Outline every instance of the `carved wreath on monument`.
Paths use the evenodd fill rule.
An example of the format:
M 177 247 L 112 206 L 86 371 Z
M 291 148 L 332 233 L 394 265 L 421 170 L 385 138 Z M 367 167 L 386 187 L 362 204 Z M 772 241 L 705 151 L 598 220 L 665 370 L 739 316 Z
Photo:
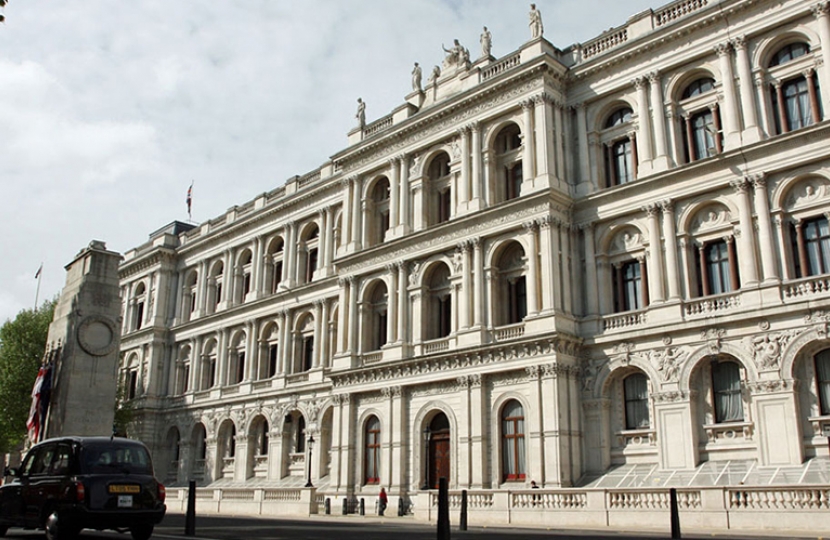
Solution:
M 108 318 L 98 315 L 91 315 L 84 318 L 79 325 L 77 331 L 77 339 L 82 349 L 89 354 L 93 356 L 105 356 L 113 352 L 118 345 L 117 332 L 114 322 Z

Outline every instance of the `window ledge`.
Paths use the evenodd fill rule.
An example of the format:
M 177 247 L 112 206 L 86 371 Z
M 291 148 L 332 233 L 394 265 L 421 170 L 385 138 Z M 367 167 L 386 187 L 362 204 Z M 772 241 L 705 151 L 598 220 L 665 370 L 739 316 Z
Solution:
M 753 428 L 754 426 L 752 422 L 723 422 L 725 423 L 707 424 L 703 426 L 706 433 L 709 443 L 725 443 L 742 441 L 751 441 L 753 437 Z

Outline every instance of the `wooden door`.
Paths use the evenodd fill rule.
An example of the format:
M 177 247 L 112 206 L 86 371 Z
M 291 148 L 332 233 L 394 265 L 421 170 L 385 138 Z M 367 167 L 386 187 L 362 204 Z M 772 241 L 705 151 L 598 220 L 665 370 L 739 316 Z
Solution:
M 430 489 L 438 489 L 439 485 L 439 478 L 444 477 L 449 481 L 450 477 L 450 435 L 449 430 L 433 433 L 430 442 L 430 457 L 429 461 L 430 465 L 429 483 Z

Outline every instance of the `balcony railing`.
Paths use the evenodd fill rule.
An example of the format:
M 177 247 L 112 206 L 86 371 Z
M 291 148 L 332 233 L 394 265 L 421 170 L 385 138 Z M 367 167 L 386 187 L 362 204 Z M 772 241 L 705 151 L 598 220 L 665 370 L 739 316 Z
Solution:
M 710 296 L 700 299 L 692 300 L 687 302 L 684 307 L 684 313 L 687 317 L 710 316 L 733 310 L 737 308 L 741 305 L 741 298 L 740 293 L 729 293 L 716 296 Z

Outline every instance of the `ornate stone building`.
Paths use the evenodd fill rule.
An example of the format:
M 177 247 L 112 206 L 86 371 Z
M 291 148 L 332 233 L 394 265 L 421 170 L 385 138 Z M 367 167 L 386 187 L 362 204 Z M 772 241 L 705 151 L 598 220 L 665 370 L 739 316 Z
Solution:
M 121 377 L 137 418 L 132 431 L 154 449 L 159 473 L 175 486 L 193 477 L 214 491 L 199 503 L 216 509 L 316 512 L 320 502 L 374 498 L 382 485 L 422 517 L 431 517 L 437 478 L 446 477 L 452 490 L 470 489 L 481 519 L 606 525 L 642 524 L 647 511 L 664 512 L 667 486 L 681 487 L 681 505 L 690 523 L 716 527 L 803 527 L 805 515 L 828 508 L 830 409 L 830 122 L 830 18 L 826 0 L 683 0 L 639 14 L 588 42 L 560 50 L 540 35 L 499 59 L 453 46 L 440 74 L 419 85 L 393 113 L 352 130 L 348 146 L 318 168 L 196 227 L 175 222 L 126 255 L 120 271 L 124 316 Z M 544 488 L 530 494 L 531 479 Z

